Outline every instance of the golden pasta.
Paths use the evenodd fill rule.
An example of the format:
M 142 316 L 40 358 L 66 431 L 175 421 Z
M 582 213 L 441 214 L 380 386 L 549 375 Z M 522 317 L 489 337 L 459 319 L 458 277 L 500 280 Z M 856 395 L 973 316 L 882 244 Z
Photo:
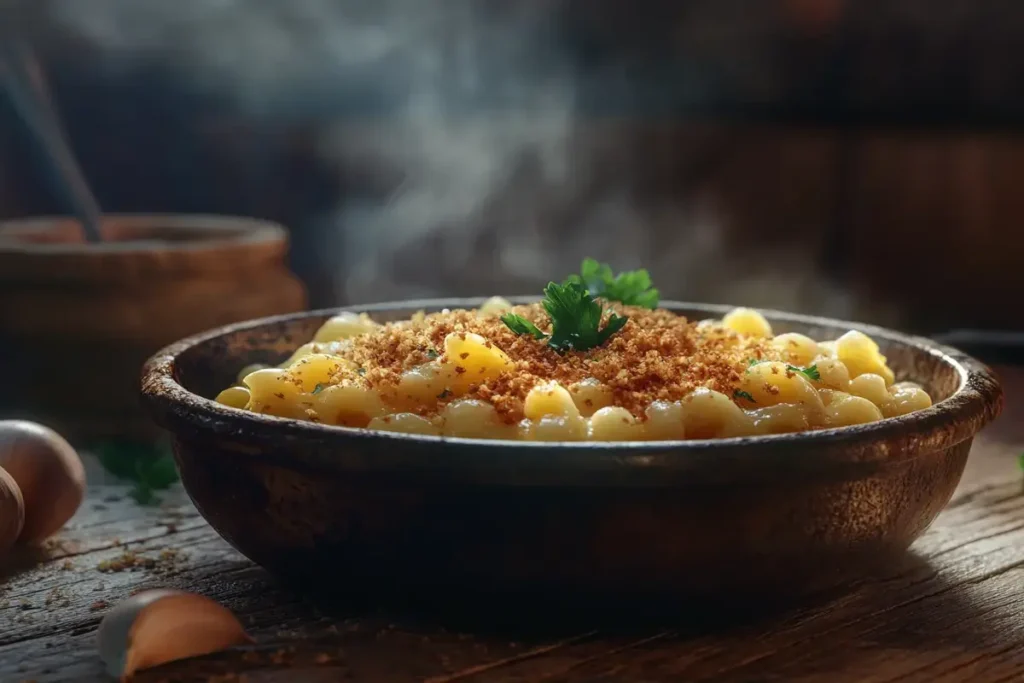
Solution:
M 409 413 L 397 413 L 371 419 L 367 425 L 367 429 L 411 434 L 434 435 L 441 435 L 441 429 L 431 421 L 415 414 Z
M 589 436 L 591 440 L 604 441 L 622 441 L 643 440 L 642 427 L 629 411 L 621 407 L 609 406 L 597 410 L 589 420 Z
M 220 392 L 216 398 L 217 402 L 234 408 L 245 409 L 249 404 L 251 397 L 249 390 L 245 387 L 230 387 Z
M 769 322 L 754 309 L 738 308 L 718 320 L 690 321 L 667 310 L 605 302 L 591 328 L 568 334 L 555 328 L 541 304 L 516 306 L 496 296 L 477 309 L 419 313 L 405 321 L 380 324 L 365 314 L 342 313 L 327 320 L 313 338 L 279 367 L 250 366 L 242 370 L 238 385 L 226 388 L 215 399 L 225 406 L 281 417 L 342 426 L 411 434 L 464 438 L 547 441 L 640 441 L 719 438 L 787 433 L 863 424 L 928 408 L 933 401 L 921 385 L 897 381 L 874 339 L 855 330 L 832 340 L 817 340 L 791 331 L 775 335 Z
M 343 312 L 333 317 L 323 324 L 314 337 L 314 342 L 328 342 L 346 339 L 358 336 L 370 331 L 377 326 L 366 313 L 358 314 Z
M 514 438 L 513 426 L 503 424 L 493 406 L 484 401 L 473 399 L 459 399 L 447 404 L 440 413 L 440 420 L 441 430 L 444 435 L 465 438 L 482 438 L 486 439 L 501 438 Z
M 656 400 L 649 405 L 645 411 L 646 420 L 643 424 L 643 430 L 647 439 L 652 440 L 680 440 L 686 437 L 683 408 L 681 401 L 672 401 Z
M 807 366 L 812 364 L 819 353 L 818 343 L 806 336 L 798 333 L 784 333 L 772 338 L 772 345 L 782 356 L 784 361 L 800 366 Z
M 569 387 L 571 397 L 581 415 L 589 417 L 599 410 L 612 404 L 613 396 L 610 390 L 595 378 L 587 378 Z
M 584 418 L 577 416 L 565 416 L 545 415 L 536 421 L 524 420 L 520 429 L 520 439 L 529 440 L 555 442 L 570 441 L 581 441 L 586 439 L 588 434 L 587 427 L 587 422 Z

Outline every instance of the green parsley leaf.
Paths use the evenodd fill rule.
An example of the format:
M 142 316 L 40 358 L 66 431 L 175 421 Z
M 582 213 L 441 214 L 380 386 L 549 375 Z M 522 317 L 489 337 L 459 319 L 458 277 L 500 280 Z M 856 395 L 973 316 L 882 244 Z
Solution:
M 1018 464 L 1021 469 L 1024 470 L 1024 454 L 1021 454 L 1018 459 Z
M 787 365 L 787 369 L 793 372 L 800 373 L 806 376 L 809 380 L 816 381 L 820 381 L 820 374 L 815 364 L 805 368 L 801 368 L 791 365 Z
M 173 458 L 169 456 L 146 460 L 136 460 L 136 485 L 129 494 L 140 504 L 149 504 L 155 502 L 154 491 L 167 489 L 178 480 L 178 477 Z
M 427 349 L 425 354 L 429 359 L 434 360 L 436 359 L 441 355 L 434 349 Z
M 759 364 L 767 361 L 760 359 L 753 358 L 748 361 L 748 368 L 752 367 Z
M 452 392 L 447 388 L 445 388 L 441 393 L 437 395 L 437 398 L 442 400 L 452 395 Z
M 600 302 L 596 300 L 581 282 L 568 281 L 561 284 L 550 282 L 545 288 L 542 304 L 550 319 L 552 329 L 550 335 L 543 332 L 535 325 L 521 316 L 509 313 L 501 316 L 502 322 L 518 335 L 529 335 L 538 340 L 548 338 L 548 345 L 561 353 L 570 350 L 584 351 L 599 346 L 626 324 L 628 317 L 611 313 L 603 327 L 600 326 L 605 312 Z
M 362 367 L 358 367 L 360 368 L 357 368 L 357 374 L 361 376 L 365 376 L 366 372 L 366 369 Z
M 614 274 L 609 265 L 600 263 L 593 258 L 586 258 L 581 262 L 580 274 L 570 275 L 566 281 L 584 285 L 592 296 L 600 296 L 604 291 L 607 284 L 614 281 Z
M 745 391 L 744 391 L 738 389 L 733 392 L 733 399 L 745 399 L 753 403 L 757 403 L 756 402 L 752 395 Z
M 169 444 L 163 443 L 155 447 L 146 445 L 121 442 L 107 442 L 96 446 L 95 451 L 102 466 L 113 475 L 131 482 L 133 486 L 128 495 L 141 504 L 150 504 L 156 501 L 155 491 L 167 489 L 179 479 Z
M 140 505 L 150 505 L 156 503 L 156 497 L 152 489 L 139 483 L 133 489 L 129 491 L 128 495 Z
M 611 314 L 604 327 L 600 327 L 603 314 L 602 306 L 596 301 L 582 284 L 573 282 L 562 284 L 550 282 L 544 290 L 545 298 L 542 303 L 552 321 L 552 331 L 548 345 L 561 352 L 569 350 L 583 351 L 599 346 L 627 323 L 628 317 Z
M 570 275 L 565 284 L 573 283 L 583 285 L 592 296 L 602 298 L 608 301 L 616 301 L 628 305 L 633 305 L 653 309 L 659 304 L 659 290 L 654 288 L 649 273 L 644 269 L 629 271 L 614 275 L 609 265 L 600 263 L 592 258 L 587 258 L 582 261 L 580 275 Z
M 528 320 L 518 315 L 509 313 L 501 316 L 502 322 L 514 332 L 518 335 L 527 334 L 538 340 L 546 338 L 548 336 Z
M 323 391 L 324 387 L 323 384 L 319 383 L 318 382 L 311 393 L 313 395 L 314 395 L 318 394 Z

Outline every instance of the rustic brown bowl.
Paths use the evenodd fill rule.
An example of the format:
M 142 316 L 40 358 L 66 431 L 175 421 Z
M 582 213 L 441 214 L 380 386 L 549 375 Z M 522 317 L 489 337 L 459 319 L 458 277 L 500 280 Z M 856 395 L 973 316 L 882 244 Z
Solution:
M 154 351 L 182 337 L 232 322 L 306 309 L 305 287 L 286 267 L 287 233 L 280 225 L 243 217 L 191 215 L 107 215 L 101 227 L 106 241 L 100 244 L 85 244 L 79 227 L 67 218 L 39 218 L 0 222 L 0 383 L 0 415 L 26 417 L 43 421 L 72 440 L 83 441 L 113 437 L 144 440 L 158 434 L 138 405 L 138 368 Z
M 694 441 L 615 443 L 522 443 L 401 435 L 327 426 L 255 414 L 218 405 L 210 399 L 250 362 L 279 362 L 313 335 L 330 313 L 323 311 L 247 322 L 195 336 L 164 349 L 147 363 L 143 375 L 143 399 L 154 419 L 173 434 L 177 461 L 184 485 L 203 516 L 237 549 L 266 568 L 320 589 L 346 587 L 379 595 L 396 592 L 444 599 L 478 594 L 524 597 L 681 598 L 803 593 L 823 589 L 868 571 L 907 549 L 949 500 L 961 475 L 974 435 L 1000 412 L 1003 397 L 996 379 L 985 366 L 955 350 L 879 328 L 766 311 L 777 331 L 795 331 L 830 339 L 854 327 L 875 337 L 899 376 L 921 382 L 939 401 L 928 410 L 867 425 L 797 434 Z M 478 306 L 477 299 L 410 302 L 356 307 L 380 320 L 405 319 L 416 310 Z M 672 302 L 665 307 L 694 318 L 721 317 L 726 307 Z

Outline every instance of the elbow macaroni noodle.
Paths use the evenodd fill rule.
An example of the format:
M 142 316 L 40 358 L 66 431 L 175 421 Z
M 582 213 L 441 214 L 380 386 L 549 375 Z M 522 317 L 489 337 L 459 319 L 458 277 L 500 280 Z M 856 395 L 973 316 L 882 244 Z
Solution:
M 911 382 L 897 382 L 877 344 L 863 332 L 851 331 L 834 340 L 818 342 L 797 332 L 774 336 L 767 320 L 753 309 L 736 308 L 719 321 L 704 321 L 697 326 L 706 335 L 735 333 L 767 340 L 782 360 L 757 362 L 746 369 L 733 397 L 702 387 L 675 401 L 653 400 L 641 416 L 615 405 L 612 390 L 591 378 L 564 387 L 556 382 L 540 383 L 529 390 L 523 403 L 523 419 L 517 424 L 505 424 L 488 401 L 464 397 L 472 383 L 515 371 L 515 365 L 503 351 L 478 334 L 449 334 L 444 341 L 445 356 L 460 359 L 458 367 L 437 359 L 405 371 L 395 389 L 373 389 L 359 376 L 363 369 L 336 354 L 379 326 L 365 314 L 341 313 L 324 323 L 311 342 L 301 347 L 280 367 L 248 366 L 239 374 L 239 384 L 223 390 L 215 399 L 226 406 L 288 418 L 383 431 L 469 438 L 550 441 L 622 441 L 700 439 L 795 432 L 867 423 L 928 408 L 933 401 L 923 388 Z M 510 308 L 509 302 L 495 296 L 477 310 L 479 316 L 499 316 Z M 438 404 L 434 415 L 424 408 Z M 439 397 L 453 398 L 440 406 Z

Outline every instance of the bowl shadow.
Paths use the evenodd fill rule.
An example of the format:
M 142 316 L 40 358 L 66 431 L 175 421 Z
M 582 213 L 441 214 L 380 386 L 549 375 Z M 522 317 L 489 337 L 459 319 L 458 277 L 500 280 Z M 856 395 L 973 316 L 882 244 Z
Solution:
M 935 615 L 941 613 L 962 619 L 964 626 L 941 636 L 942 644 L 953 638 L 965 652 L 990 647 L 1006 635 L 976 616 L 987 611 L 922 557 L 909 552 L 882 571 L 849 584 L 808 596 L 797 604 L 784 604 L 772 595 L 741 602 L 665 607 L 660 610 L 607 610 L 607 601 L 570 615 L 554 609 L 505 611 L 507 605 L 495 602 L 440 611 L 434 604 L 424 613 L 418 600 L 371 605 L 342 594 L 315 595 L 316 607 L 326 618 L 292 638 L 258 638 L 255 645 L 165 665 L 136 675 L 139 682 L 166 680 L 204 681 L 213 676 L 254 672 L 299 675 L 308 681 L 359 679 L 370 653 L 382 649 L 392 658 L 423 658 L 422 648 L 446 651 L 453 647 L 469 650 L 493 647 L 496 654 L 509 640 L 519 643 L 523 651 L 540 651 L 554 643 L 612 648 L 626 639 L 644 643 L 642 657 L 650 659 L 652 651 L 660 651 L 666 661 L 711 648 L 721 653 L 709 658 L 695 658 L 687 680 L 711 680 L 718 669 L 727 669 L 734 680 L 759 680 L 778 658 L 783 666 L 799 658 L 826 657 L 834 669 L 863 663 L 864 654 L 891 648 L 928 654 L 937 647 Z M 503 663 L 495 653 L 494 667 L 517 666 L 516 656 Z

